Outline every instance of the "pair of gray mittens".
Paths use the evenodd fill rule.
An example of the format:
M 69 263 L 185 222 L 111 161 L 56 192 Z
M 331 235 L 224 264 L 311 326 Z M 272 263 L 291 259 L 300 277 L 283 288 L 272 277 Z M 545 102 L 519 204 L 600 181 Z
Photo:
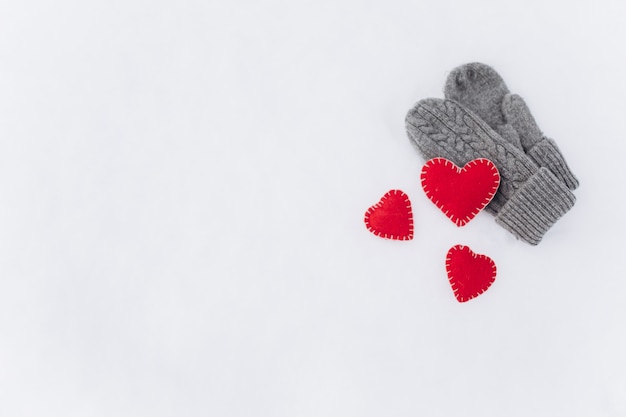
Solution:
M 458 67 L 451 71 L 447 79 L 444 90 L 446 99 L 429 98 L 420 101 L 407 113 L 406 124 L 408 137 L 425 159 L 443 157 L 462 167 L 468 162 L 477 158 L 487 158 L 495 164 L 499 171 L 501 179 L 498 191 L 486 209 L 494 215 L 496 222 L 519 238 L 533 245 L 538 244 L 550 227 L 574 205 L 575 197 L 571 191 L 578 187 L 578 182 L 565 161 L 555 142 L 543 135 L 522 98 L 515 94 L 511 94 L 499 74 L 489 66 L 479 63 L 470 63 Z

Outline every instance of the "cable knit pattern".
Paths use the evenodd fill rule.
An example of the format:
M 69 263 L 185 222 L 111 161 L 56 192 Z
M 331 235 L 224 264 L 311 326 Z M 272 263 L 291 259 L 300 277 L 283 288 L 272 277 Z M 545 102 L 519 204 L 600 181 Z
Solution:
M 546 167 L 561 181 L 572 190 L 578 188 L 578 181 L 568 166 L 562 154 L 554 142 L 543 135 L 524 100 L 518 94 L 511 94 L 503 79 L 493 68 L 481 63 L 469 63 L 453 69 L 448 76 L 444 88 L 445 97 L 459 103 L 475 113 L 506 140 L 523 151 L 539 166 Z
M 441 156 L 461 167 L 475 158 L 487 158 L 495 164 L 499 171 L 501 179 L 500 186 L 491 203 L 487 206 L 487 210 L 497 215 L 497 222 L 516 236 L 534 245 L 538 243 L 545 232 L 564 214 L 573 206 L 576 197 L 546 168 L 539 168 L 523 151 L 504 139 L 475 114 L 454 101 L 430 98 L 419 101 L 408 113 L 405 122 L 409 138 L 426 160 Z
M 478 158 L 486 158 L 494 162 L 500 173 L 501 179 L 500 188 L 487 208 L 490 212 L 497 212 L 515 192 L 538 168 L 521 150 L 501 139 L 499 135 L 477 116 L 457 103 L 450 100 L 426 99 L 419 102 L 409 113 L 406 119 L 406 125 L 409 136 L 425 158 L 444 157 L 461 167 L 471 160 Z

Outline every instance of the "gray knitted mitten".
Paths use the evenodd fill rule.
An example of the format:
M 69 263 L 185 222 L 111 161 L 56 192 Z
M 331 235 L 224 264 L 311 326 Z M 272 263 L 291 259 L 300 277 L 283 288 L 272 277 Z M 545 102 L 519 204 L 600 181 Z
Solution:
M 444 88 L 445 97 L 458 102 L 475 113 L 485 121 L 505 139 L 522 150 L 541 167 L 546 167 L 571 190 L 578 188 L 578 181 L 571 171 L 554 141 L 544 136 L 535 121 L 530 111 L 521 97 L 515 94 L 511 94 L 503 80 L 497 72 L 487 65 L 480 63 L 471 63 L 457 67 L 450 72 Z
M 486 209 L 496 216 L 496 222 L 519 238 L 531 244 L 536 245 L 553 224 L 575 204 L 575 196 L 548 168 L 540 167 L 519 148 L 505 140 L 485 122 L 469 110 L 454 101 L 430 98 L 419 101 L 406 115 L 406 127 L 409 138 L 426 160 L 441 156 L 461 167 L 471 160 L 478 158 L 487 158 L 495 164 L 499 171 L 501 179 L 498 191 Z

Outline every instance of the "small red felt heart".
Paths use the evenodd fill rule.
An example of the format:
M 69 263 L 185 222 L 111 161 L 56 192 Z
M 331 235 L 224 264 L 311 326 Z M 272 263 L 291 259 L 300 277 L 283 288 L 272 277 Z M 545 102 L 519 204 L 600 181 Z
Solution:
M 474 253 L 469 247 L 461 245 L 456 245 L 448 251 L 446 259 L 446 267 L 448 278 L 456 299 L 460 302 L 465 302 L 476 297 L 486 291 L 492 284 L 495 280 L 496 274 L 496 266 L 493 260 L 487 256 Z
M 399 190 L 390 190 L 380 199 L 378 203 L 371 207 L 366 211 L 364 220 L 367 228 L 373 233 L 380 237 L 397 240 L 411 240 L 413 237 L 413 220 L 411 204 L 407 194 Z
M 481 158 L 470 161 L 461 169 L 449 160 L 442 158 L 435 158 L 426 162 L 421 171 L 421 184 L 428 198 L 449 218 L 459 227 L 463 226 L 471 220 L 491 201 L 497 190 L 500 182 L 500 178 L 498 170 L 490 160 Z

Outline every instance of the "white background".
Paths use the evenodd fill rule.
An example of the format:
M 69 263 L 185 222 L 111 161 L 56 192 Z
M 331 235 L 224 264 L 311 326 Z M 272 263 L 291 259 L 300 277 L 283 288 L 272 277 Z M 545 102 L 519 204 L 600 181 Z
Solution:
M 626 416 L 626 291 L 624 170 L 626 99 L 626 3 L 619 1 L 429 1 L 243 1 L 189 0 L 0 1 L 0 416 L 242 416 Z M 407 140 L 403 118 L 419 98 L 440 97 L 448 70 L 470 60 L 489 63 L 503 76 L 511 90 L 525 98 L 543 131 L 556 140 L 581 183 L 575 207 L 553 227 L 537 248 L 518 241 L 484 213 L 459 230 L 426 199 L 417 180 L 423 161 Z M 496 283 L 482 296 L 462 305 L 455 301 L 444 271 L 446 249 L 459 242 L 493 258 L 499 268 Z M 369 233 L 362 222 L 364 211 L 392 187 L 405 190 L 413 202 L 416 238 L 409 242 L 385 241 Z

